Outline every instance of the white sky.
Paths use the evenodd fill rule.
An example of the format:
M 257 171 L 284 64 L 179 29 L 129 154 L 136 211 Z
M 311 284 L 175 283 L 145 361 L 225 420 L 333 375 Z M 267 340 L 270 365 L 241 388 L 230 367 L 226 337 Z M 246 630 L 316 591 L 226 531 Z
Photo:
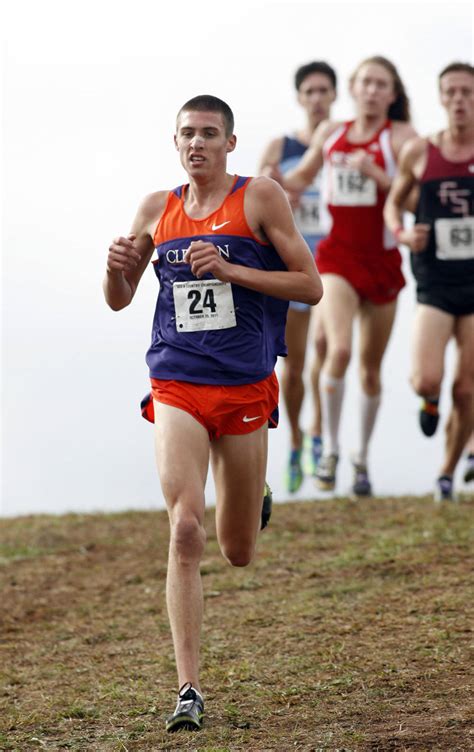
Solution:
M 436 97 L 436 76 L 443 66 L 456 59 L 472 60 L 472 5 L 468 3 L 381 2 L 371 3 L 243 1 L 236 3 L 194 3 L 189 0 L 167 5 L 149 0 L 130 2 L 6 2 L 1 24 L 3 39 L 3 296 L 2 377 L 3 475 L 2 514 L 9 515 L 32 512 L 147 507 L 162 503 L 153 459 L 152 430 L 137 414 L 139 399 L 149 389 L 145 361 L 155 297 L 154 273 L 146 274 L 133 305 L 119 314 L 108 310 L 102 298 L 101 285 L 107 248 L 113 235 L 127 232 L 140 199 L 151 190 L 171 188 L 185 180 L 172 144 L 175 115 L 182 103 L 195 94 L 212 93 L 225 99 L 235 112 L 238 146 L 229 163 L 229 170 L 251 175 L 268 139 L 302 124 L 292 87 L 294 69 L 313 59 L 325 59 L 337 69 L 340 82 L 334 117 L 350 118 L 353 109 L 347 91 L 347 78 L 362 57 L 382 53 L 396 62 L 411 98 L 414 124 L 423 133 L 441 128 L 445 119 Z M 413 293 L 411 287 L 401 295 L 399 315 L 385 365 L 385 400 L 376 432 L 372 458 L 375 489 L 384 494 L 429 491 L 441 455 L 442 432 L 429 442 L 419 436 L 416 421 L 417 404 L 407 384 Z M 282 499 L 281 468 L 287 437 L 285 422 L 272 436 L 268 477 Z M 344 415 L 343 448 L 347 454 L 354 431 L 355 372 L 351 369 Z M 341 493 L 347 490 L 349 466 L 342 462 Z M 449 395 L 445 389 L 443 409 L 446 415 Z M 300 495 L 313 492 L 309 480 Z

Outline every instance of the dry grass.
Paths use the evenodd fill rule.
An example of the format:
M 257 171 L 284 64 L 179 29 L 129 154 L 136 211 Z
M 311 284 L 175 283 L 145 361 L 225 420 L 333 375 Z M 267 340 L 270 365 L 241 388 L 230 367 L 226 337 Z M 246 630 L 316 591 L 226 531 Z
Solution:
M 70 750 L 105 751 L 171 750 L 207 752 L 345 750 L 474 750 L 472 712 L 473 582 L 473 501 L 435 508 L 429 499 L 377 499 L 357 504 L 343 500 L 277 505 L 269 529 L 261 536 L 256 563 L 244 570 L 230 569 L 221 558 L 215 538 L 211 509 L 207 518 L 209 540 L 202 568 L 206 598 L 201 675 L 206 698 L 206 727 L 200 734 L 165 735 L 162 722 L 174 705 L 175 679 L 173 656 L 164 603 L 168 517 L 162 512 L 96 516 L 32 517 L 4 521 L 1 542 L 2 617 L 1 648 L 3 674 L 0 729 L 0 750 Z

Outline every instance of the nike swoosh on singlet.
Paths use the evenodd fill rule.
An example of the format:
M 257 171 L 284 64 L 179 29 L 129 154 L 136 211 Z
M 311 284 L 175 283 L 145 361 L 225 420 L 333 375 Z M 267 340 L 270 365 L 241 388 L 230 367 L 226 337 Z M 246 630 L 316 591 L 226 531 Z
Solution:
M 229 220 L 217 225 L 215 224 L 212 225 L 212 231 L 215 231 L 225 226 L 225 225 L 230 223 L 231 221 Z
M 243 422 L 250 422 L 255 420 L 261 417 L 262 416 L 249 417 L 245 416 L 242 418 Z

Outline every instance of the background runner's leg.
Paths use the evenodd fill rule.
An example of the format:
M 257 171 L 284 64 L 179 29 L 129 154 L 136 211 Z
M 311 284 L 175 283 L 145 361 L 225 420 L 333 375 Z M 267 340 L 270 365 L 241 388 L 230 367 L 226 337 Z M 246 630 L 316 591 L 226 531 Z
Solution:
M 452 475 L 460 458 L 466 443 L 474 427 L 474 315 L 458 317 L 455 324 L 455 333 L 458 349 L 458 356 L 454 381 L 452 389 L 452 410 L 446 428 L 446 451 L 443 466 L 440 474 Z

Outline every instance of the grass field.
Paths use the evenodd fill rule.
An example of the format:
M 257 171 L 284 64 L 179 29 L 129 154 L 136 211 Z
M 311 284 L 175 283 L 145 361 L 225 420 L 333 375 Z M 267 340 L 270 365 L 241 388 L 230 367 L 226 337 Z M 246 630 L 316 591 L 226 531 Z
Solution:
M 429 499 L 399 498 L 354 503 L 344 500 L 276 505 L 270 526 L 261 536 L 256 561 L 246 569 L 231 569 L 220 556 L 214 533 L 213 510 L 207 512 L 208 545 L 202 566 L 206 603 L 202 658 L 202 682 L 206 700 L 206 727 L 198 734 L 165 735 L 162 723 L 175 704 L 176 678 L 164 599 L 168 530 L 165 512 L 86 516 L 28 517 L 1 521 L 1 661 L 0 750 L 71 750 L 104 751 L 171 750 L 209 752 L 316 750 L 474 750 L 472 647 L 474 623 L 473 548 L 474 500 L 437 507 Z

